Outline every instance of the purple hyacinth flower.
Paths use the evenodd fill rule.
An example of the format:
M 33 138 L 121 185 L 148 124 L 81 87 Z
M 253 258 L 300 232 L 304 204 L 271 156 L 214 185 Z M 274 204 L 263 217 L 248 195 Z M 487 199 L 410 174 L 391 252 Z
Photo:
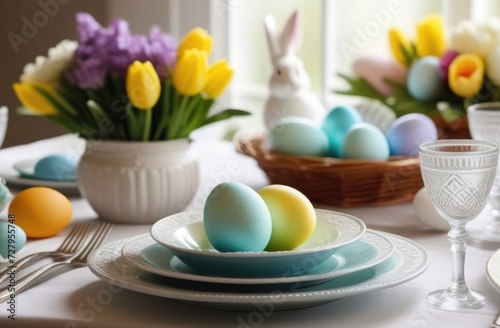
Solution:
M 136 59 L 142 62 L 150 60 L 162 80 L 167 77 L 176 60 L 176 53 L 178 44 L 177 39 L 169 35 L 162 33 L 160 29 L 156 27 L 152 28 L 148 37 L 141 35 L 132 35 L 128 24 L 125 20 L 117 19 L 113 20 L 107 28 L 101 27 L 89 13 L 77 13 L 77 29 L 79 40 L 79 44 L 74 56 L 74 67 L 67 72 L 68 80 L 81 88 L 88 89 L 97 89 L 103 87 L 107 76 L 111 75 L 124 78 L 129 67 Z

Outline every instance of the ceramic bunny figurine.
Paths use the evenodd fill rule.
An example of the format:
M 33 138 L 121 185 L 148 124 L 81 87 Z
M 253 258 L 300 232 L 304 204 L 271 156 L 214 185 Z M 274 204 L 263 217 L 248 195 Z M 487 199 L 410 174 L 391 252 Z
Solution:
M 304 117 L 310 119 L 320 126 L 323 119 L 326 114 L 326 110 L 320 101 L 309 89 L 311 81 L 300 58 L 295 54 L 297 50 L 299 41 L 298 20 L 298 11 L 295 11 L 289 19 L 281 35 L 277 35 L 275 19 L 270 14 L 265 17 L 264 22 L 271 60 L 273 67 L 273 72 L 269 82 L 270 96 L 266 103 L 264 111 L 264 122 L 266 127 L 270 129 L 277 120 L 284 117 L 295 116 Z

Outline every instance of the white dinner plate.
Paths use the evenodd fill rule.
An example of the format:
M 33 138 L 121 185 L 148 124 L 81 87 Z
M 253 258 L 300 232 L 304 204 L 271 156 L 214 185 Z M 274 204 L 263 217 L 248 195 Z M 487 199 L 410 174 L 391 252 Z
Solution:
M 486 268 L 486 272 L 489 279 L 491 283 L 495 286 L 498 291 L 500 291 L 500 249 L 499 249 L 491 255 L 487 262 Z
M 395 250 L 390 259 L 374 267 L 349 274 L 324 283 L 305 288 L 299 288 L 295 290 L 283 290 L 277 289 L 270 292 L 261 292 L 253 285 L 242 291 L 238 289 L 246 286 L 210 284 L 190 282 L 182 283 L 182 280 L 168 278 L 141 271 L 126 264 L 121 257 L 121 248 L 135 237 L 118 240 L 104 245 L 90 255 L 88 262 L 89 268 L 100 279 L 117 286 L 142 293 L 163 297 L 187 303 L 213 308 L 233 310 L 258 311 L 258 305 L 267 304 L 272 304 L 275 309 L 280 310 L 307 307 L 332 301 L 340 298 L 362 294 L 398 285 L 415 278 L 424 272 L 429 264 L 429 259 L 424 249 L 415 242 L 400 236 L 384 233 L 380 233 L 393 243 Z
M 182 262 L 167 249 L 152 239 L 149 234 L 143 234 L 132 240 L 123 247 L 121 253 L 124 261 L 130 265 L 144 271 L 172 278 L 201 282 L 227 284 L 267 284 L 278 285 L 282 288 L 299 284 L 302 288 L 307 285 L 317 284 L 349 273 L 372 267 L 388 259 L 395 249 L 388 238 L 374 231 L 368 230 L 361 240 L 338 249 L 329 259 L 318 265 L 311 262 L 308 270 L 299 274 L 284 276 L 261 278 L 238 278 L 204 275 L 199 273 Z
M 290 275 L 290 268 L 294 267 L 294 273 L 307 270 L 309 261 L 313 261 L 317 265 L 328 259 L 337 249 L 361 239 L 366 230 L 364 222 L 358 218 L 347 214 L 332 211 L 316 209 L 316 227 L 313 233 L 305 243 L 291 251 L 259 252 L 220 252 L 214 249 L 206 236 L 203 225 L 203 213 L 199 211 L 193 211 L 178 213 L 157 221 L 151 228 L 151 236 L 160 244 L 168 248 L 172 253 L 189 266 L 201 273 L 212 275 L 240 277 L 266 277 Z

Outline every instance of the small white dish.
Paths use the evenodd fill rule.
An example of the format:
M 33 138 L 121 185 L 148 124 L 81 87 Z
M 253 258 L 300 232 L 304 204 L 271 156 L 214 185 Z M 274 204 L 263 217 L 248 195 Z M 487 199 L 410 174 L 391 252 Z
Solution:
M 255 311 L 255 304 L 269 303 L 274 305 L 275 310 L 294 309 L 308 307 L 328 302 L 345 297 L 363 294 L 398 285 L 415 278 L 424 272 L 429 264 L 429 259 L 424 249 L 416 243 L 406 238 L 400 236 L 379 232 L 393 243 L 395 251 L 388 260 L 372 268 L 352 273 L 324 283 L 308 287 L 288 290 L 278 290 L 271 292 L 261 292 L 255 289 L 251 290 L 238 291 L 239 285 L 218 285 L 225 286 L 225 291 L 211 285 L 200 283 L 196 284 L 192 282 L 182 283 L 182 280 L 173 280 L 149 273 L 143 272 L 126 264 L 120 255 L 122 247 L 136 237 L 114 241 L 101 247 L 91 254 L 88 261 L 89 269 L 100 279 L 117 286 L 145 294 L 168 298 L 182 302 L 217 309 Z
M 329 259 L 317 266 L 312 267 L 300 274 L 295 275 L 264 278 L 238 278 L 214 276 L 209 276 L 201 274 L 185 264 L 172 254 L 168 249 L 157 243 L 147 234 L 140 235 L 125 245 L 121 252 L 123 260 L 128 264 L 141 270 L 167 277 L 192 281 L 223 284 L 235 284 L 239 285 L 248 284 L 271 285 L 273 289 L 277 284 L 282 288 L 289 284 L 295 287 L 316 284 L 354 272 L 372 267 L 386 260 L 392 255 L 394 248 L 389 239 L 374 231 L 368 230 L 361 240 L 341 248 L 336 251 Z
M 182 212 L 157 221 L 151 228 L 151 236 L 159 243 L 167 248 L 182 261 L 200 273 L 211 275 L 239 277 L 272 277 L 290 275 L 291 267 L 295 274 L 304 271 L 311 266 L 311 262 L 315 265 L 319 265 L 326 260 L 339 248 L 361 239 L 367 229 L 363 221 L 353 216 L 338 212 L 316 209 L 317 222 L 315 230 L 310 238 L 304 244 L 290 251 L 264 252 L 220 252 L 214 249 L 206 236 L 203 226 L 203 215 L 201 211 Z
M 489 280 L 496 289 L 500 292 L 500 249 L 499 249 L 492 254 L 488 260 L 486 266 L 486 273 L 488 277 Z

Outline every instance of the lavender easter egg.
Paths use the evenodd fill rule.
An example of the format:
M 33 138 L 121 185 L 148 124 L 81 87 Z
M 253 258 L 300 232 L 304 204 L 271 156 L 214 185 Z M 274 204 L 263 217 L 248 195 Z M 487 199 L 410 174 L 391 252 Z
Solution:
M 425 142 L 436 140 L 438 136 L 437 128 L 432 120 L 428 116 L 417 113 L 413 113 L 402 116 L 392 123 L 386 133 L 386 137 L 389 144 L 391 155 L 412 156 L 418 156 L 420 145 Z
M 407 87 L 408 91 L 412 97 L 419 101 L 428 101 L 437 97 L 442 91 L 445 82 L 441 79 L 440 66 L 440 62 L 439 58 L 431 56 L 426 56 L 414 61 L 410 67 L 407 79 Z
M 371 86 L 384 96 L 390 96 L 392 93 L 392 87 L 385 81 L 389 80 L 397 82 L 404 85 L 407 79 L 407 69 L 390 58 L 369 56 L 359 58 L 353 63 L 352 67 L 354 74 L 365 79 Z

